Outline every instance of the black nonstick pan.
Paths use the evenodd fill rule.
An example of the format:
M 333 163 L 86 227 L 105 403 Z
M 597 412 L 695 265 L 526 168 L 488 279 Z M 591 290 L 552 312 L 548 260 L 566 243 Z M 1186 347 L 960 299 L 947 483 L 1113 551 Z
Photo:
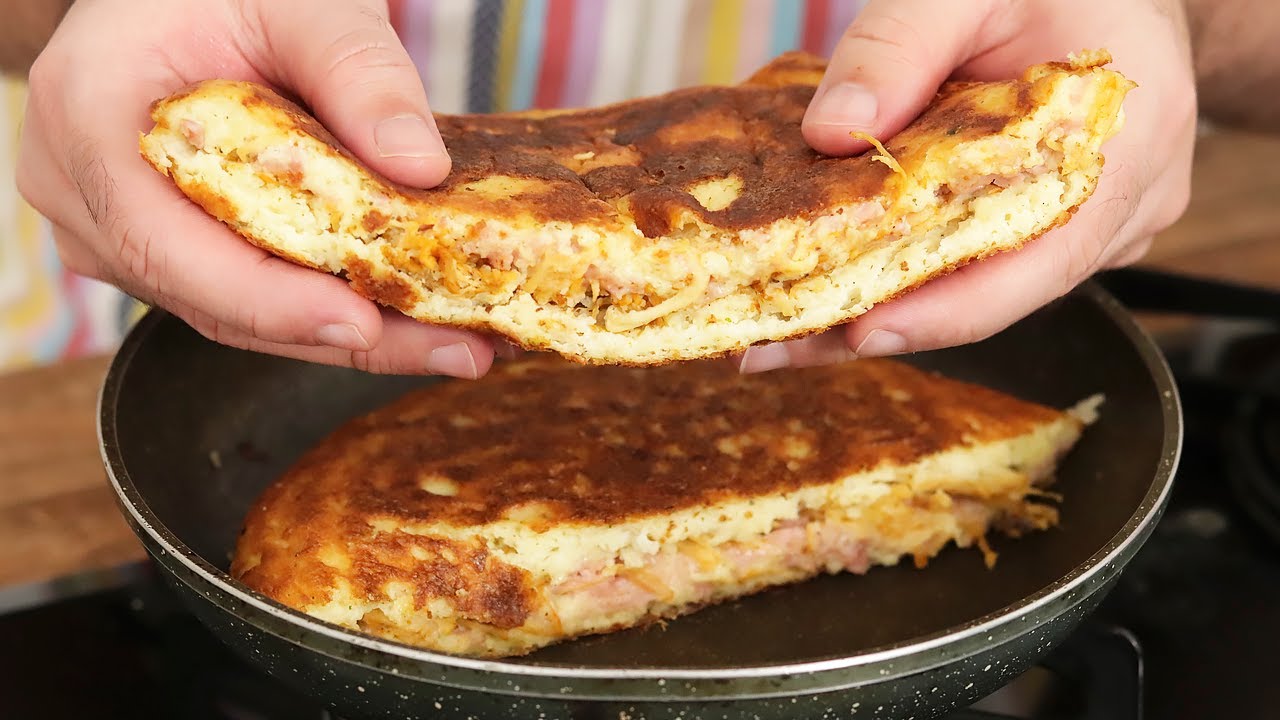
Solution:
M 241 519 L 253 498 L 302 451 L 342 422 L 430 379 L 376 376 L 229 349 L 209 342 L 171 316 L 153 312 L 131 332 L 111 366 L 100 401 L 100 431 L 104 460 L 123 512 L 173 587 L 197 616 L 230 646 L 283 681 L 327 702 L 344 718 L 371 718 L 931 718 L 990 693 L 1036 662 L 1094 608 L 1150 532 L 1164 507 L 1181 445 L 1180 413 L 1174 383 L 1156 348 L 1115 300 L 1091 282 L 991 339 L 965 347 L 911 356 L 909 361 L 1058 407 L 1104 392 L 1102 415 L 1061 467 L 1058 489 L 1065 494 L 1060 527 L 1018 540 L 998 541 L 999 563 L 987 571 L 978 552 L 948 549 L 924 571 L 906 566 L 820 579 L 711 608 L 667 624 L 570 642 L 516 660 L 483 661 L 450 657 L 368 637 L 309 618 L 248 590 L 225 573 Z

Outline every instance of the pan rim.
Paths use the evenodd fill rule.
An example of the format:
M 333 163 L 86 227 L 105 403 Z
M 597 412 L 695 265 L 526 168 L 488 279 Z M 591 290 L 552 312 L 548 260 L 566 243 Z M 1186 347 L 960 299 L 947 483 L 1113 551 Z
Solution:
M 119 453 L 115 424 L 112 417 L 128 365 L 146 337 L 167 313 L 154 310 L 134 325 L 117 352 L 98 394 L 97 433 L 101 459 L 118 502 L 153 554 L 168 555 L 197 577 L 231 598 L 290 626 L 360 649 L 444 670 L 482 673 L 518 679 L 632 681 L 756 680 L 798 675 L 817 676 L 835 672 L 883 666 L 878 680 L 928 669 L 942 661 L 896 664 L 946 647 L 959 647 L 983 635 L 989 636 L 983 646 L 1006 642 L 1024 630 L 1008 631 L 1047 606 L 1069 599 L 1086 584 L 1111 570 L 1118 559 L 1135 551 L 1134 543 L 1144 540 L 1165 509 L 1182 452 L 1183 428 L 1180 396 L 1169 366 L 1153 339 L 1117 300 L 1092 279 L 1070 292 L 1093 302 L 1128 339 L 1149 372 L 1159 398 L 1164 425 L 1159 459 L 1149 488 L 1128 519 L 1104 545 L 1062 577 L 1014 603 L 969 622 L 928 635 L 843 657 L 735 667 L 680 668 L 599 666 L 587 667 L 558 664 L 528 664 L 502 659 L 479 659 L 444 654 L 358 633 L 304 614 L 247 588 L 188 547 L 154 515 L 134 485 Z M 955 660 L 977 652 L 980 648 L 957 653 Z M 311 648 L 304 637 L 289 641 Z M 442 678 L 434 682 L 453 685 Z

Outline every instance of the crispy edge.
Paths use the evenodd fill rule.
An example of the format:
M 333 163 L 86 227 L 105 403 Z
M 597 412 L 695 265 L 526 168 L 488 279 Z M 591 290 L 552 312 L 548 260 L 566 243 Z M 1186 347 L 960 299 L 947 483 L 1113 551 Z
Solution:
M 377 303 L 398 310 L 420 322 L 498 337 L 527 352 L 551 352 L 582 365 L 618 365 L 632 367 L 651 367 L 692 360 L 730 358 L 754 346 L 802 339 L 825 332 L 859 317 L 862 313 L 851 312 L 821 327 L 804 329 L 788 334 L 771 336 L 749 343 L 740 342 L 720 350 L 688 352 L 678 349 L 644 360 L 608 355 L 590 355 L 553 347 L 553 341 L 517 337 L 486 321 L 457 320 L 440 315 L 409 313 L 406 297 L 419 301 L 426 295 L 399 276 L 395 270 L 380 268 L 348 255 L 341 273 L 356 291 Z M 281 113 L 288 123 L 276 123 L 286 131 L 298 131 L 318 141 L 325 151 L 348 160 L 369 179 L 396 193 L 403 189 L 386 181 L 343 147 L 333 136 L 293 101 L 281 95 L 265 96 L 256 88 L 241 99 L 247 107 L 259 106 L 270 112 Z M 876 302 L 877 306 L 896 300 L 927 283 L 950 274 L 965 266 L 999 254 L 1018 251 L 1047 233 L 1066 224 L 1095 191 L 1106 158 L 1099 157 L 1098 174 L 1092 177 L 1083 201 L 1065 210 L 1041 231 L 1011 246 L 990 248 L 916 278 L 915 282 Z M 1049 61 L 1025 69 L 1018 78 L 1032 83 L 1057 71 L 1079 75 L 1109 64 L 1112 59 L 1106 50 L 1089 50 L 1062 61 Z M 810 60 L 787 52 L 753 75 L 744 84 L 767 85 L 788 84 L 784 78 L 808 78 L 812 70 Z M 230 213 L 235 207 L 203 184 L 181 183 L 143 153 L 149 163 L 210 212 L 213 207 Z M 232 229 L 258 248 L 303 266 L 329 273 L 329 269 L 313 264 L 258 238 L 236 223 Z M 151 104 L 151 116 L 158 126 L 169 127 L 161 121 L 164 108 L 200 90 L 202 83 L 194 83 Z M 613 104 L 626 105 L 637 101 L 633 100 Z

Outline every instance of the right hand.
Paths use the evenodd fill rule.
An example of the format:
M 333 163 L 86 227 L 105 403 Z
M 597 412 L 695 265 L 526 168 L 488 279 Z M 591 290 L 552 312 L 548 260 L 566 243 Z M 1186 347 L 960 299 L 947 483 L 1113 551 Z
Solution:
M 341 142 L 378 172 L 407 185 L 431 188 L 447 175 L 451 164 L 431 115 L 418 73 L 389 23 L 386 0 L 78 0 L 32 67 L 17 175 L 21 194 L 51 222 L 62 263 L 74 272 L 110 282 L 140 300 L 168 309 L 213 341 L 257 351 L 378 372 L 410 374 L 431 373 L 473 378 L 489 371 L 495 343 L 472 332 L 428 326 L 361 298 L 340 278 L 291 264 L 251 245 L 186 198 L 138 155 L 138 135 L 149 128 L 149 103 L 188 84 L 215 77 L 263 82 L 297 95 Z

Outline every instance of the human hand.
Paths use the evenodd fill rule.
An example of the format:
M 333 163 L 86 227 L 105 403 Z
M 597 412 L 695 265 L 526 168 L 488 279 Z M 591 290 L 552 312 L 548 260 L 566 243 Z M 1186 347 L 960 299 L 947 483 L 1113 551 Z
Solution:
M 252 246 L 200 209 L 150 168 L 138 153 L 138 133 L 149 128 L 148 104 L 192 82 L 214 77 L 264 82 L 296 93 L 343 143 L 375 169 L 404 184 L 431 187 L 446 177 L 451 165 L 431 115 L 419 76 L 389 23 L 386 0 L 78 0 L 33 66 L 17 175 L 19 190 L 34 207 L 51 220 L 60 257 L 71 271 L 110 282 L 143 301 L 166 308 L 215 341 L 252 350 L 379 372 L 444 374 L 473 379 L 490 369 L 494 344 L 477 334 L 425 325 L 358 296 L 342 279 L 288 263 Z
M 1016 76 L 1028 66 L 1094 47 L 1111 51 L 1115 68 L 1139 85 L 1125 100 L 1126 127 L 1104 146 L 1105 168 L 1096 190 L 1070 222 L 1015 251 L 997 255 L 930 282 L 894 300 L 875 307 L 852 322 L 810 338 L 751 348 L 738 360 L 742 372 L 837 362 L 859 356 L 881 356 L 960 345 L 988 337 L 1065 293 L 1098 270 L 1133 263 L 1149 249 L 1153 235 L 1174 222 L 1187 207 L 1196 118 L 1196 93 L 1186 24 L 1181 0 L 1088 0 L 1066 3 L 1056 0 L 872 0 L 841 39 L 803 122 L 804 137 L 819 151 L 839 155 L 865 151 L 868 145 L 849 134 L 858 129 L 884 141 L 907 125 L 924 108 L 942 82 L 952 76 L 967 79 L 998 79 Z

